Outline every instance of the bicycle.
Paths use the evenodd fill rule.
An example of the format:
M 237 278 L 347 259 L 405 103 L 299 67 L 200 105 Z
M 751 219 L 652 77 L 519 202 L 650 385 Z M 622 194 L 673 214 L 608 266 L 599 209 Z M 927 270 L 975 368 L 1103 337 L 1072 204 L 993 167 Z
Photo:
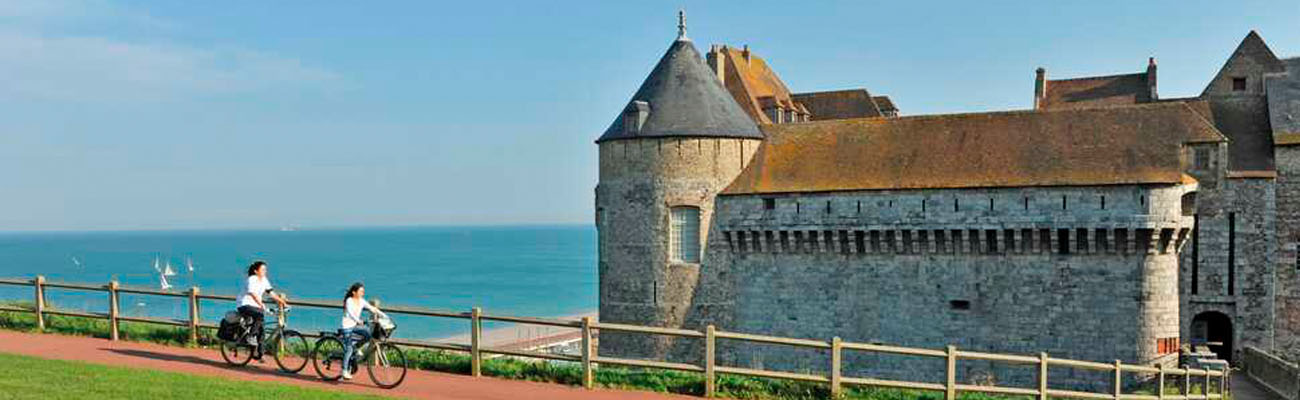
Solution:
M 310 356 L 311 347 L 303 335 L 296 331 L 287 329 L 283 319 L 277 317 L 264 323 L 264 333 L 270 327 L 269 334 L 264 334 L 265 340 L 263 346 L 264 355 L 267 353 L 271 354 L 280 370 L 286 373 L 296 373 L 304 369 Z M 246 326 L 240 335 L 233 341 L 222 340 L 220 344 L 220 351 L 223 358 L 228 364 L 235 366 L 243 366 L 249 363 L 256 348 L 256 344 L 249 341 L 252 329 L 251 325 Z M 267 314 L 273 317 L 279 315 L 275 307 L 270 307 Z M 286 319 L 291 308 L 285 305 L 284 312 Z
M 360 363 L 365 361 L 370 379 L 379 387 L 389 389 L 396 387 L 404 380 L 408 367 L 406 357 L 401 349 L 387 340 L 396 326 L 387 318 L 381 319 L 373 315 L 369 324 L 373 338 L 354 345 L 354 354 L 347 367 L 353 375 L 358 371 Z M 325 381 L 335 381 L 340 379 L 343 371 L 343 344 L 340 330 L 335 332 L 321 332 L 312 355 L 313 365 L 317 373 Z

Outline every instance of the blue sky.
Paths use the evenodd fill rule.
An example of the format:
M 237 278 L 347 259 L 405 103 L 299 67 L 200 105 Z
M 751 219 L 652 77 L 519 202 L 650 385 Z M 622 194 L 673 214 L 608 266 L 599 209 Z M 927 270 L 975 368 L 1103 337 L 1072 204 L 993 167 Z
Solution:
M 596 172 L 594 140 L 606 127 L 674 37 L 676 9 L 686 7 L 690 35 L 702 51 L 711 43 L 747 44 L 767 60 L 795 92 L 860 87 L 891 96 L 905 115 L 1028 108 L 1035 66 L 1045 66 L 1051 78 L 1141 71 L 1148 56 L 1158 57 L 1162 97 L 1197 95 L 1246 32 L 1256 28 L 1278 56 L 1300 56 L 1300 2 L 1141 1 L 1037 2 L 658 2 L 654 1 L 528 2 L 121 2 L 98 0 L 0 0 L 0 211 L 0 230 L 192 229 L 447 224 L 590 223 Z

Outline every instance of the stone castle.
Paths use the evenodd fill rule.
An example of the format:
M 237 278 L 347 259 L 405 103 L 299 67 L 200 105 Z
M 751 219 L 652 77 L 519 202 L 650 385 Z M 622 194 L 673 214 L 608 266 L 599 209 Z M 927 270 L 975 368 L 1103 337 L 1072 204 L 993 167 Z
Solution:
M 678 37 L 599 140 L 599 182 L 596 188 L 601 321 L 693 329 L 712 324 L 723 330 L 798 338 L 831 339 L 936 348 L 951 344 L 969 350 L 1149 364 L 1176 362 L 1181 348 L 1205 344 L 1228 360 L 1247 345 L 1300 359 L 1300 58 L 1279 59 L 1255 31 L 1248 34 L 1197 98 L 1160 98 L 1154 58 L 1135 74 L 1050 80 L 1042 67 L 1036 71 L 1032 110 L 900 117 L 891 99 L 860 89 L 810 93 L 792 93 L 765 61 L 749 49 L 715 45 L 702 58 L 680 23 Z M 824 370 L 825 354 L 778 346 L 725 343 L 720 341 L 723 364 L 790 370 Z M 613 332 L 602 337 L 601 351 L 634 357 L 698 360 L 698 342 Z M 852 353 L 845 357 L 845 373 L 885 378 L 935 377 L 944 373 L 939 360 Z M 961 376 L 1013 380 L 1036 371 L 968 363 Z M 1085 373 L 1061 370 L 1053 379 L 1089 380 Z

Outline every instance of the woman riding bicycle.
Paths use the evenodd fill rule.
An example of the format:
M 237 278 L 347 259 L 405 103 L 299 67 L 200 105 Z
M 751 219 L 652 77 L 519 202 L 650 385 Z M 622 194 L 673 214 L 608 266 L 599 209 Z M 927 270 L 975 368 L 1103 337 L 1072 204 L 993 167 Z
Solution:
M 366 309 L 377 315 L 387 318 L 387 315 L 369 303 L 364 298 L 365 290 L 362 283 L 358 282 L 351 285 L 345 295 L 344 304 L 345 308 L 340 335 L 344 346 L 342 364 L 342 379 L 352 380 L 351 369 L 347 367 L 353 354 L 354 343 L 353 336 L 361 336 L 355 343 L 359 344 L 371 338 L 371 333 L 365 321 L 361 319 L 362 309 Z
M 266 262 L 258 260 L 253 262 L 248 268 L 245 289 L 241 295 L 238 309 L 239 313 L 255 320 L 250 333 L 257 341 L 253 358 L 261 361 L 263 350 L 263 330 L 265 318 L 266 306 L 262 299 L 263 294 L 269 294 L 283 310 L 285 301 L 283 297 L 273 292 L 272 287 L 267 277 L 268 266 Z

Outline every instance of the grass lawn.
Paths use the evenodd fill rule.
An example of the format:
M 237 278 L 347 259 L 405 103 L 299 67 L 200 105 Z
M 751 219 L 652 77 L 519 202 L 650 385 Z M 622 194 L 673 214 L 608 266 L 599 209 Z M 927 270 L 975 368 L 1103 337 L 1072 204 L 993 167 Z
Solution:
M 45 359 L 0 353 L 0 362 L 5 373 L 0 373 L 0 399 L 159 399 L 182 398 L 189 400 L 214 399 L 226 400 L 231 399 L 380 399 L 384 397 L 326 391 L 277 383 L 251 382 L 152 370 L 106 366 L 79 362 Z

